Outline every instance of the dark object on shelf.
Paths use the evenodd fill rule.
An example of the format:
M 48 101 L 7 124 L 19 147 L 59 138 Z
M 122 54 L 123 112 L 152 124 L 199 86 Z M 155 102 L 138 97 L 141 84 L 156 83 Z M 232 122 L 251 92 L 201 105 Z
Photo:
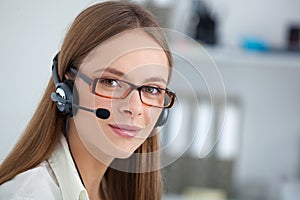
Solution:
M 216 19 L 209 11 L 203 1 L 197 0 L 193 0 L 192 3 L 192 18 L 190 24 L 191 34 L 192 36 L 195 40 L 203 42 L 203 43 L 213 45 L 217 43 L 216 32 Z
M 288 33 L 288 49 L 294 51 L 300 51 L 300 25 L 293 25 L 291 26 L 290 27 Z

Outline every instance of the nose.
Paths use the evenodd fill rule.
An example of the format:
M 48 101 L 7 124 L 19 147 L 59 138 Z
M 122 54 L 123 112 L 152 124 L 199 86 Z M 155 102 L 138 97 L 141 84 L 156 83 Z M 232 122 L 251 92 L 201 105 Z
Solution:
M 143 104 L 140 99 L 139 93 L 137 90 L 133 90 L 123 101 L 124 101 L 120 107 L 120 112 L 130 116 L 131 117 L 136 117 L 140 115 L 142 115 Z

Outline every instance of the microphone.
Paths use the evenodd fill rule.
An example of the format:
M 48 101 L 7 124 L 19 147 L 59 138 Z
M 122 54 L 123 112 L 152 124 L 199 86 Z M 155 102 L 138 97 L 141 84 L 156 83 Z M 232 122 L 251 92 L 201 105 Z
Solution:
M 95 110 L 94 110 L 84 107 L 74 104 L 72 106 L 77 108 L 80 109 L 90 112 L 95 113 L 98 118 L 103 119 L 108 119 L 110 115 L 110 111 L 104 108 L 99 108 Z
M 110 111 L 104 108 L 99 108 L 95 110 L 90 109 L 85 107 L 79 106 L 81 105 L 72 104 L 70 101 L 63 98 L 59 95 L 57 93 L 53 92 L 51 95 L 51 98 L 54 102 L 62 104 L 70 104 L 74 107 L 80 109 L 90 112 L 94 113 L 98 118 L 103 119 L 108 119 L 110 116 Z

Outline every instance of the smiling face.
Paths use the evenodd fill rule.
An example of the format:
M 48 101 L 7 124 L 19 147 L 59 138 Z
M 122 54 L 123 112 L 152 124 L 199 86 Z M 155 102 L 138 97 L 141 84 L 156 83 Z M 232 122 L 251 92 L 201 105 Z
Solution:
M 88 85 L 81 79 L 77 77 L 75 83 L 79 96 L 79 105 L 92 109 L 103 108 L 109 110 L 111 114 L 109 118 L 105 120 L 97 118 L 95 114 L 81 110 L 74 116 L 76 128 L 79 136 L 82 142 L 90 153 L 96 158 L 101 161 L 107 155 L 118 158 L 125 158 L 130 156 L 146 139 L 152 131 L 163 108 L 149 106 L 149 104 L 159 104 L 159 91 L 155 88 L 166 88 L 168 78 L 170 69 L 167 57 L 163 50 L 152 38 L 142 31 L 127 31 L 102 44 L 89 53 L 78 70 L 92 79 L 100 78 L 95 90 L 99 93 L 98 95 L 92 94 L 91 90 Z

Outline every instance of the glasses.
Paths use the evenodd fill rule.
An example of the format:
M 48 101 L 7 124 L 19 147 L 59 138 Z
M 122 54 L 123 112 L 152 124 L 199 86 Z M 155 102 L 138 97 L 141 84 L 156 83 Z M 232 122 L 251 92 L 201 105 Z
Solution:
M 142 103 L 149 106 L 161 108 L 171 108 L 174 103 L 176 98 L 176 94 L 167 88 L 165 89 L 153 86 L 141 85 L 143 86 L 138 86 L 126 81 L 109 78 L 99 78 L 91 79 L 79 71 L 73 68 L 70 68 L 71 71 L 89 85 L 90 91 L 94 94 L 101 97 L 113 99 L 123 99 L 127 97 L 133 90 L 137 90 L 139 92 L 139 96 Z

